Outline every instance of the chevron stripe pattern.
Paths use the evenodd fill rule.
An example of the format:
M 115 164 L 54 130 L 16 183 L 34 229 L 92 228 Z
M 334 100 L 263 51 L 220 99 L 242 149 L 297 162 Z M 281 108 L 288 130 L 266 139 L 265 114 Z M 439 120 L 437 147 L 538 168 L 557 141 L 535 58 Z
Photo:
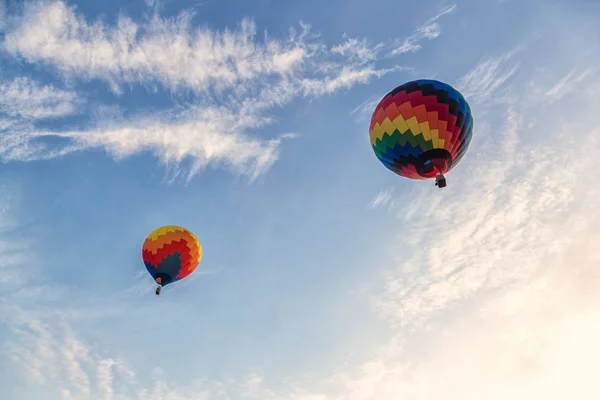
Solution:
M 199 241 L 195 235 L 187 229 L 177 226 L 163 226 L 153 231 L 145 240 L 142 247 L 142 258 L 147 269 L 154 279 L 160 278 L 163 286 L 189 276 L 196 268 L 199 264 L 202 256 L 202 248 Z
M 461 94 L 448 84 L 433 80 L 415 80 L 397 87 L 386 95 L 377 106 L 372 116 L 369 131 L 371 145 L 378 159 L 390 170 L 401 176 L 412 179 L 432 179 L 438 172 L 443 174 L 455 167 L 465 154 L 472 139 L 473 127 L 473 119 L 469 105 Z

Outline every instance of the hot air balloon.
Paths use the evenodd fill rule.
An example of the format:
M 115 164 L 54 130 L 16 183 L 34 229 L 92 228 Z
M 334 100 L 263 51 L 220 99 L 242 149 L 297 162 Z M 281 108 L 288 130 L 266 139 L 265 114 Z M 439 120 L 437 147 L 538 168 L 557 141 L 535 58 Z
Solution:
M 473 122 L 470 107 L 462 95 L 450 85 L 434 80 L 416 80 L 400 85 L 383 97 L 377 106 L 372 116 L 369 130 L 371 145 L 377 157 L 386 168 L 403 177 L 419 180 L 436 178 L 435 185 L 441 188 L 446 186 L 445 174 L 458 164 L 467 151 L 472 138 Z
M 185 278 L 194 272 L 200 261 L 202 256 L 202 248 L 200 243 L 195 235 L 187 229 L 177 226 L 163 226 L 150 233 L 145 240 L 142 247 L 142 258 L 147 270 L 156 282 L 158 286 L 155 293 L 159 295 L 162 287 L 174 282 Z

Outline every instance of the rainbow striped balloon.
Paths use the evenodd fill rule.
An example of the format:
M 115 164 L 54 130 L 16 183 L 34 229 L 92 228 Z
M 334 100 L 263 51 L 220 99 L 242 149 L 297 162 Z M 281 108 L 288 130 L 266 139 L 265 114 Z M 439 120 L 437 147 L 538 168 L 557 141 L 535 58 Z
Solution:
M 202 256 L 202 248 L 199 241 L 195 235 L 187 229 L 177 226 L 163 226 L 153 231 L 146 239 L 143 244 L 142 251 L 142 257 L 147 270 L 154 279 L 160 278 L 161 284 L 163 286 L 187 277 L 194 271 L 199 264 Z
M 378 159 L 390 170 L 401 176 L 412 179 L 432 179 L 438 174 L 444 174 L 456 166 L 467 151 L 472 138 L 473 128 L 473 120 L 469 105 L 461 94 L 449 85 L 435 80 L 417 80 L 400 85 L 383 97 L 373 113 L 369 130 L 371 145 Z

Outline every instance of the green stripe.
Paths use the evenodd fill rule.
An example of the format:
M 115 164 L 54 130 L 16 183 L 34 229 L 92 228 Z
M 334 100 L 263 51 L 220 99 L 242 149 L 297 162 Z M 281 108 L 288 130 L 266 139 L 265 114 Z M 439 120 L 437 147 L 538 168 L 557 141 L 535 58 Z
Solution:
M 422 133 L 415 136 L 414 135 L 415 140 L 420 148 L 424 150 L 425 151 L 434 149 L 433 148 L 433 142 L 431 141 L 427 141 L 424 137 Z

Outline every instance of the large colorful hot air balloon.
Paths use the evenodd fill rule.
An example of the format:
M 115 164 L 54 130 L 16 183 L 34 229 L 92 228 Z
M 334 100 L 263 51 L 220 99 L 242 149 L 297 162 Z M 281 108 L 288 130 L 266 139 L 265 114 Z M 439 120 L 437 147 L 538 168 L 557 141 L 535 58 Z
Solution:
M 160 294 L 161 287 L 182 279 L 190 275 L 197 268 L 202 256 L 202 248 L 196 236 L 191 232 L 184 228 L 176 226 L 163 226 L 153 231 L 146 239 L 143 244 L 142 251 L 142 257 L 147 270 L 159 286 L 156 288 L 156 295 Z
M 473 123 L 470 107 L 462 95 L 450 85 L 434 80 L 417 80 L 400 85 L 383 97 L 373 113 L 369 130 L 371 145 L 378 159 L 390 170 L 401 176 L 412 179 L 428 179 L 436 177 L 436 187 L 446 187 L 444 174 L 456 166 L 465 154 L 472 139 Z

